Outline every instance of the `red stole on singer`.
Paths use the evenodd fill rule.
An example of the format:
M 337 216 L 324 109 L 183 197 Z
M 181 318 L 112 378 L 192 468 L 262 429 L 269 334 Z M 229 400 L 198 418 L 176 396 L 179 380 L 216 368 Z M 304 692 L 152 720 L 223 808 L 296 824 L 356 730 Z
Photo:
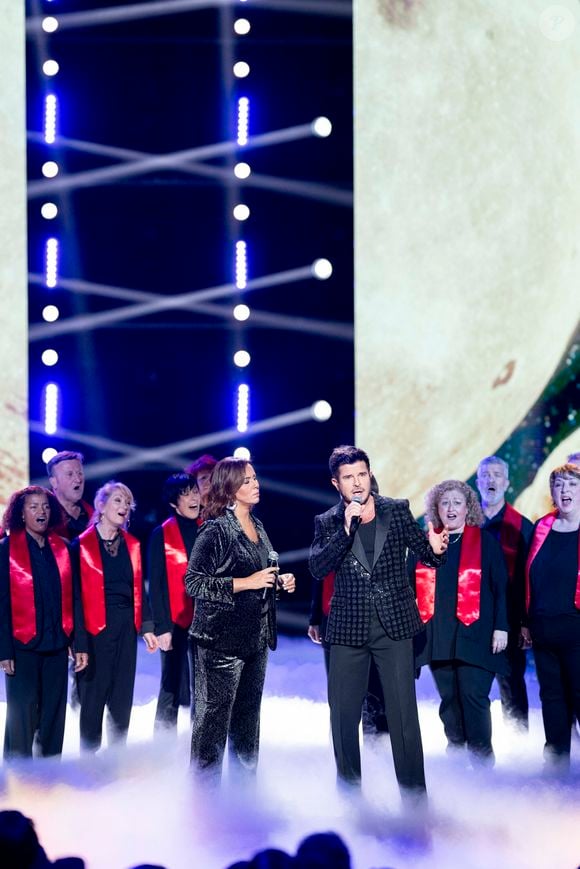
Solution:
M 106 611 L 103 567 L 98 534 L 94 525 L 79 536 L 80 556 L 81 591 L 85 623 L 88 632 L 93 635 L 100 633 L 106 626 Z M 132 567 L 133 577 L 134 622 L 137 632 L 141 630 L 142 620 L 142 565 L 139 541 L 129 533 L 121 529 L 121 533 L 127 546 Z
M 532 563 L 545 541 L 552 528 L 554 523 L 558 517 L 557 513 L 552 512 L 541 518 L 538 522 L 535 528 L 526 565 L 526 612 L 529 611 L 530 598 L 531 594 L 530 581 L 530 570 Z M 578 553 L 578 571 L 574 602 L 576 608 L 580 609 L 580 536 L 579 534 Z
M 9 557 L 10 595 L 13 636 L 23 644 L 30 642 L 36 635 L 36 615 L 34 589 L 29 548 L 25 530 L 12 531 L 9 538 Z M 63 631 L 68 637 L 73 631 L 73 595 L 72 572 L 69 551 L 64 541 L 56 533 L 48 533 L 45 545 L 49 545 L 55 559 L 60 577 L 62 624 Z
M 162 524 L 170 609 L 172 621 L 182 628 L 189 628 L 192 622 L 194 609 L 192 598 L 187 595 L 184 583 L 184 577 L 188 561 L 186 548 L 176 518 L 172 516 Z
M 506 502 L 504 514 L 501 523 L 499 540 L 505 559 L 510 583 L 514 579 L 517 556 L 521 537 L 522 519 L 522 515 Z
M 481 563 L 481 528 L 474 526 L 465 526 L 460 543 L 461 548 L 458 575 L 456 615 L 459 621 L 468 626 L 478 620 L 480 616 L 480 597 L 482 568 Z M 435 606 L 436 569 L 419 563 L 416 568 L 416 588 L 417 602 L 422 621 L 426 623 L 433 617 Z

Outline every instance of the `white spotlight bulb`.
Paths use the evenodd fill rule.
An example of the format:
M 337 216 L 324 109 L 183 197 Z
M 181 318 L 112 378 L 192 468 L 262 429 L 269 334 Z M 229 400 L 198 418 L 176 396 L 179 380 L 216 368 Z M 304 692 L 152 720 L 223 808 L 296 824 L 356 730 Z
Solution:
M 332 416 L 332 408 L 329 402 L 323 400 L 319 400 L 314 403 L 311 408 L 312 415 L 314 419 L 321 422 L 326 421 Z
M 244 221 L 248 219 L 250 215 L 250 210 L 248 206 L 244 204 L 237 204 L 233 210 L 233 215 L 236 220 L 240 221 Z
M 248 366 L 251 360 L 250 354 L 245 350 L 240 350 L 235 353 L 233 358 L 234 364 L 238 367 L 242 368 Z
M 241 459 L 249 461 L 251 456 L 250 452 L 248 448 L 243 446 L 240 446 L 235 449 L 233 454 L 235 458 Z
M 250 22 L 244 18 L 240 18 L 235 20 L 234 25 L 234 30 L 237 35 L 245 35 L 249 33 L 251 28 Z
M 57 454 L 57 450 L 55 448 L 49 447 L 43 450 L 41 457 L 44 464 L 46 464 Z
M 46 305 L 42 311 L 42 315 L 43 319 L 47 322 L 55 322 L 59 317 L 59 310 L 57 306 L 53 305 Z
M 52 33 L 57 30 L 59 25 L 58 21 L 55 17 L 51 16 L 45 16 L 42 21 L 42 29 L 47 33 Z
M 333 269 L 331 262 L 329 260 L 321 258 L 316 260 L 312 265 L 312 270 L 313 274 L 317 279 L 324 280 L 328 279 L 332 275 Z
M 249 177 L 251 173 L 251 169 L 248 163 L 244 162 L 240 162 L 234 165 L 234 175 L 239 179 L 245 179 Z
M 57 216 L 58 212 L 58 208 L 56 204 L 51 202 L 45 202 L 41 207 L 41 214 L 43 218 L 48 220 L 53 219 Z
M 53 76 L 57 74 L 59 70 L 59 65 L 56 60 L 49 59 L 44 62 L 42 67 L 43 73 L 47 76 Z
M 233 310 L 233 315 L 236 320 L 241 321 L 246 321 L 250 316 L 250 310 L 248 306 L 244 304 L 237 304 Z
M 311 126 L 313 134 L 319 137 L 327 137 L 331 134 L 332 130 L 332 125 L 329 119 L 323 116 L 314 119 Z
M 236 78 L 244 78 L 248 76 L 250 72 L 250 67 L 248 63 L 244 61 L 239 61 L 234 64 L 233 69 L 233 73 Z
M 51 367 L 57 364 L 58 360 L 58 353 L 53 349 L 47 349 L 42 352 L 41 358 L 44 365 L 48 367 Z
M 56 176 L 59 172 L 59 168 L 58 164 L 54 161 L 46 161 L 42 166 L 42 173 L 44 177 L 48 178 L 52 178 Z

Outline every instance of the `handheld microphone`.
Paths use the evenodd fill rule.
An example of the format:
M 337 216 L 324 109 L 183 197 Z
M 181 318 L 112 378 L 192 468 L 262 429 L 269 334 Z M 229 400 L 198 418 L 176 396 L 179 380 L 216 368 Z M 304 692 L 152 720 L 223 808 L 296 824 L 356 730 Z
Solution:
M 272 568 L 276 571 L 278 576 L 279 570 L 279 562 L 278 564 L 279 555 L 277 551 L 271 550 L 268 554 L 268 560 L 267 567 Z M 269 591 L 276 587 L 276 582 L 273 588 L 266 586 L 263 591 L 262 601 L 266 600 Z
M 350 529 L 350 535 L 354 536 L 360 524 L 361 520 L 361 516 L 354 516 L 351 518 Z M 352 502 L 359 504 L 362 504 L 361 496 L 357 495 L 352 498 Z

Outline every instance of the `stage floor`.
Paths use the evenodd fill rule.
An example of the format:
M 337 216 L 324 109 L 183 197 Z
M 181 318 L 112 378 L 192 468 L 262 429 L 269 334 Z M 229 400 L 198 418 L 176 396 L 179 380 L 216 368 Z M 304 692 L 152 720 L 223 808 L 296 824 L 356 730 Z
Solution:
M 104 750 L 96 757 L 78 758 L 78 718 L 69 709 L 63 761 L 39 760 L 1 768 L 0 808 L 18 809 L 34 819 L 39 836 L 50 858 L 68 855 L 84 856 L 88 869 L 123 869 L 142 862 L 158 863 L 170 869 L 220 869 L 265 847 L 281 847 L 293 854 L 301 838 L 315 831 L 335 830 L 342 835 L 352 851 L 353 869 L 420 867 L 475 869 L 573 869 L 580 864 L 580 741 L 573 739 L 572 772 L 565 780 L 544 775 L 542 760 L 543 734 L 535 675 L 529 666 L 528 681 L 531 704 L 530 733 L 522 736 L 503 723 L 495 684 L 492 707 L 496 761 L 494 770 L 474 771 L 461 759 L 447 758 L 431 674 L 425 670 L 417 684 L 431 809 L 426 822 L 402 812 L 392 766 L 388 736 L 366 741 L 363 748 L 363 798 L 349 802 L 336 791 L 321 650 L 306 639 L 281 638 L 279 649 L 271 655 L 263 704 L 261 756 L 257 784 L 250 791 L 224 786 L 220 794 L 211 794 L 192 783 L 188 769 L 189 721 L 184 710 L 176 738 L 153 738 L 153 724 L 160 660 L 140 650 L 136 694 L 128 748 Z M 4 684 L 0 687 L 0 727 L 5 717 Z

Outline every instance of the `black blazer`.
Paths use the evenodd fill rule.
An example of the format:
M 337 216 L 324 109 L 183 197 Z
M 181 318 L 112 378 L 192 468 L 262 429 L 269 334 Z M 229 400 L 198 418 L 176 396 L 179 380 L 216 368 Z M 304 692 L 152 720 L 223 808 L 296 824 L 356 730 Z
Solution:
M 264 615 L 263 589 L 233 592 L 233 577 L 244 578 L 268 565 L 261 560 L 260 550 L 244 533 L 233 511 L 227 510 L 223 515 L 205 522 L 200 528 L 190 558 L 185 577 L 186 592 L 195 599 L 195 611 L 190 633 L 200 646 L 216 649 L 225 654 L 243 657 L 259 651 L 262 619 L 267 619 L 268 646 L 275 650 L 277 641 L 276 624 L 275 593 L 268 594 L 268 609 Z M 252 517 L 267 552 L 272 550 L 272 546 L 259 519 Z
M 406 548 L 413 550 L 421 560 L 435 568 L 445 561 L 445 556 L 437 556 L 431 548 L 423 530 L 413 518 L 407 500 L 396 500 L 376 495 L 375 499 L 376 515 L 376 532 L 373 565 L 368 563 L 359 535 L 347 536 L 344 529 L 344 517 L 345 507 L 343 501 L 323 514 L 315 517 L 315 535 L 311 549 L 309 565 L 311 574 L 320 581 L 331 571 L 337 572 L 325 639 L 331 643 L 360 646 L 367 642 L 370 623 L 371 605 L 375 606 L 384 629 L 391 639 L 400 640 L 410 638 L 423 629 L 415 599 L 405 568 Z

